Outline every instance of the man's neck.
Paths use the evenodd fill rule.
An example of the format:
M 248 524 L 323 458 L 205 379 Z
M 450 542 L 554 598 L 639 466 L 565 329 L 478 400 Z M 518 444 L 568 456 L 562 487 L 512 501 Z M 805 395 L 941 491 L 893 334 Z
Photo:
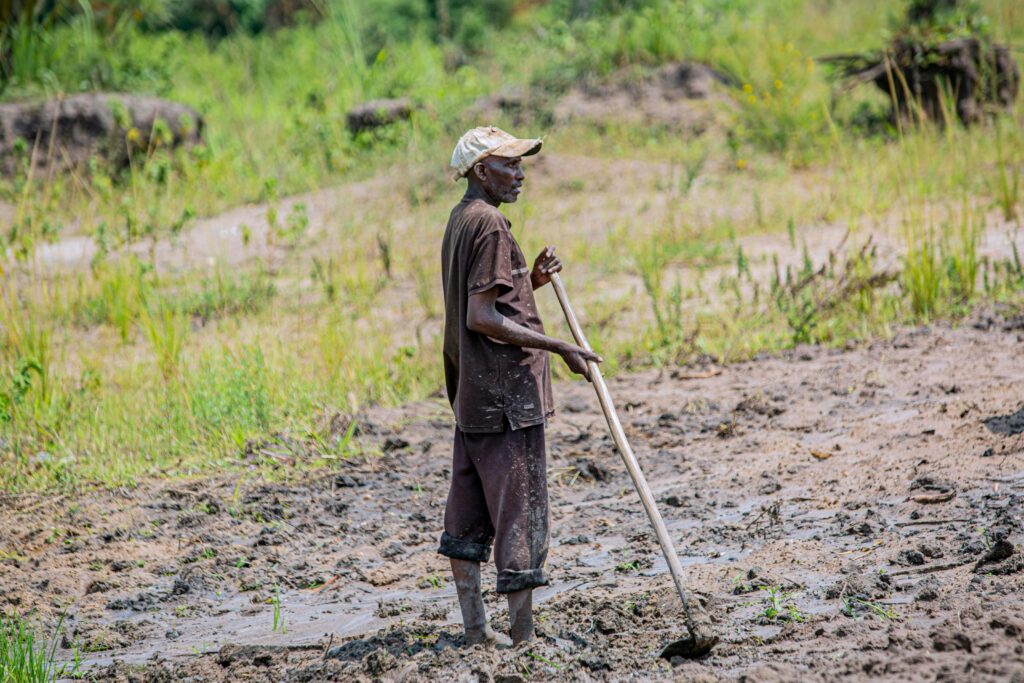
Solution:
M 479 199 L 495 207 L 495 208 L 500 207 L 501 203 L 493 198 L 477 183 L 470 181 L 465 194 L 462 200 L 470 200 Z

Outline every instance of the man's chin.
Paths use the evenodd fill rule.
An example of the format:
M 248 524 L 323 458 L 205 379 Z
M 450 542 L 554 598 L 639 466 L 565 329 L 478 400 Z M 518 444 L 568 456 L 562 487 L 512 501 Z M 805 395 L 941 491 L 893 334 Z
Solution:
M 519 193 L 510 193 L 503 198 L 503 203 L 515 203 L 518 199 Z

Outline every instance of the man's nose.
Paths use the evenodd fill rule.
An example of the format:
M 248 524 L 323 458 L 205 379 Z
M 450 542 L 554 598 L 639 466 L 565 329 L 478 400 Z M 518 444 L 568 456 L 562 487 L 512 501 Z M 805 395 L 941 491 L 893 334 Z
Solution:
M 515 174 L 516 179 L 521 180 L 525 179 L 525 173 L 524 171 L 521 167 L 516 169 L 516 176 Z

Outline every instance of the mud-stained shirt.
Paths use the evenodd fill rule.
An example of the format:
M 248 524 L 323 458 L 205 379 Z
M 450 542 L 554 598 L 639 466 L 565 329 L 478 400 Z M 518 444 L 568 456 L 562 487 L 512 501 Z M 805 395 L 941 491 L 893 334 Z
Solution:
M 537 311 L 527 262 L 511 231 L 511 223 L 498 209 L 479 199 L 463 199 L 451 212 L 442 244 L 442 269 L 445 310 L 443 355 L 447 392 L 460 431 L 471 433 L 491 433 L 504 431 L 504 418 L 513 430 L 543 423 L 553 412 L 548 353 L 541 350 L 506 344 L 471 330 L 466 326 L 469 296 L 498 287 L 497 311 L 514 322 L 543 334 L 543 326 Z

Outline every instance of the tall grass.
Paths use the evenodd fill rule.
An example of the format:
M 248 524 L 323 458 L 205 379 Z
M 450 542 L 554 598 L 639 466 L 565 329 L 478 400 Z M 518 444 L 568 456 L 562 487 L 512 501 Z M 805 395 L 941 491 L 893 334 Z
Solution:
M 915 315 L 926 321 L 944 313 L 949 313 L 970 304 L 975 297 L 979 281 L 981 262 L 978 251 L 979 242 L 984 233 L 985 220 L 984 213 L 975 205 L 966 201 L 958 208 L 939 209 L 946 215 L 938 219 L 934 215 L 935 209 L 911 211 L 904 223 L 904 236 L 907 251 L 902 260 L 902 284 L 910 299 L 911 308 Z
M 144 309 L 141 318 L 143 328 L 157 360 L 157 364 L 165 380 L 169 380 L 177 377 L 182 353 L 189 330 L 190 322 L 178 308 L 161 301 L 155 304 L 152 311 Z
M 934 230 L 928 226 L 923 229 L 908 229 L 910 237 L 907 252 L 903 259 L 903 286 L 909 295 L 912 311 L 926 321 L 937 313 L 943 281 L 943 274 L 938 243 Z
M 947 239 L 943 248 L 944 260 L 947 266 L 947 273 L 950 281 L 951 295 L 957 303 L 968 304 L 975 298 L 980 270 L 980 260 L 978 252 L 979 242 L 984 233 L 984 215 L 966 204 L 961 211 L 961 215 L 954 228 L 947 228 Z
M 994 195 L 1006 221 L 1019 220 L 1018 207 L 1021 201 L 1021 177 L 1024 173 L 1024 155 L 1018 126 L 1008 126 L 1004 117 L 998 117 L 994 123 L 997 170 L 994 183 Z
M 147 266 L 134 257 L 101 264 L 97 270 L 89 288 L 82 287 L 82 293 L 87 296 L 76 307 L 78 322 L 89 323 L 105 322 L 116 329 L 122 343 L 130 342 L 136 324 L 151 295 L 152 283 Z
M 52 637 L 42 641 L 25 621 L 17 617 L 11 617 L 0 614 L 0 679 L 6 683 L 50 683 L 69 673 L 68 667 L 59 665 L 55 660 L 55 656 L 60 630 L 63 623 L 63 616 L 59 621 Z

